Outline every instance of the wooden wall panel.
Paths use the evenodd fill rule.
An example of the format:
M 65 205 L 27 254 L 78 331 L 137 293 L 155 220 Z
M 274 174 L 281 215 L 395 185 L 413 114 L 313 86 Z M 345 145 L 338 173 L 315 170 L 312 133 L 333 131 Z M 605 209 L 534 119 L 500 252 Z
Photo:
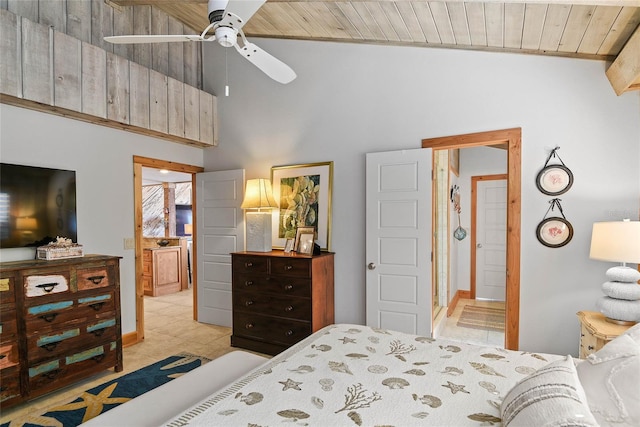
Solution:
M 129 91 L 130 83 L 130 65 L 128 60 L 111 52 L 107 53 L 107 118 L 109 119 L 128 124 L 130 121 L 129 107 L 130 101 Z
M 22 56 L 23 96 L 28 99 L 48 105 L 53 105 L 52 66 L 52 53 L 50 50 L 51 45 L 50 40 L 52 30 L 45 26 L 37 24 L 27 19 L 22 19 L 22 32 Z
M 184 52 L 183 52 L 185 43 L 168 43 L 168 76 L 183 82 L 184 80 Z M 185 30 L 183 24 L 176 19 L 170 16 L 168 23 L 168 34 L 184 34 Z
M 82 112 L 97 117 L 106 118 L 106 52 L 98 47 L 87 43 L 82 42 Z
M 84 42 L 91 43 L 92 30 L 91 29 L 92 24 L 91 13 L 91 1 L 66 1 L 66 8 L 67 20 L 66 24 L 67 34 Z
M 174 44 L 182 44 L 180 43 L 155 43 L 151 45 L 152 64 L 151 68 L 156 71 L 165 75 L 168 75 L 168 67 L 169 45 Z M 152 7 L 151 10 L 151 34 L 169 34 L 168 21 L 168 16 L 158 8 Z
M 119 9 L 113 9 L 113 35 L 128 35 L 133 34 L 133 7 L 124 7 Z M 128 59 L 133 59 L 134 45 L 132 44 L 113 44 L 113 51 L 114 53 Z
M 185 84 L 184 89 L 184 137 L 191 139 L 198 139 L 200 131 L 199 126 L 200 114 L 199 109 L 200 105 L 199 96 L 199 91 L 194 87 Z
M 149 84 L 150 102 L 150 121 L 149 125 L 150 129 L 165 133 L 168 133 L 167 100 L 167 76 L 156 71 L 150 69 L 150 80 Z
M 167 101 L 168 111 L 168 130 L 169 134 L 184 137 L 185 133 L 184 120 L 185 122 L 184 89 L 184 83 L 173 78 L 169 77 L 168 80 L 168 97 Z
M 60 107 L 76 111 L 81 111 L 82 105 L 82 86 L 81 49 L 82 41 L 58 31 L 54 31 L 54 53 L 53 57 L 54 71 L 54 105 Z
M 21 46 L 21 18 L 16 15 L 5 10 L 0 10 L 0 59 L 0 92 L 15 96 L 22 96 Z
M 9 11 L 15 14 L 26 18 L 34 22 L 38 22 L 39 17 L 38 10 L 38 1 L 12 0 L 8 0 L 7 5 Z
M 104 2 L 104 0 L 91 0 L 91 44 L 100 47 L 108 52 L 113 51 L 113 44 L 104 41 L 103 37 L 113 35 L 113 9 Z
M 213 101 L 214 97 L 210 94 L 200 91 L 200 98 L 199 139 L 202 141 L 213 145 L 214 141 L 213 134 L 213 128 L 214 106 Z
M 201 50 L 201 42 L 189 42 L 187 43 L 183 43 L 184 50 L 184 54 L 183 58 L 184 62 L 184 82 L 191 86 L 200 88 L 201 86 L 200 78 L 201 68 L 200 56 Z M 186 34 L 195 34 L 195 32 L 185 27 Z
M 138 35 L 146 35 L 151 34 L 151 6 L 139 6 L 134 9 L 133 18 L 134 30 L 133 34 Z M 134 44 L 134 52 L 133 61 L 145 67 L 151 68 L 152 64 L 151 59 L 151 44 Z
M 66 0 L 50 0 L 39 2 L 39 23 L 45 25 L 53 27 L 57 31 L 64 33 L 66 33 Z
M 149 114 L 150 110 L 149 97 L 149 69 L 134 62 L 130 62 L 130 124 L 147 129 L 149 128 Z

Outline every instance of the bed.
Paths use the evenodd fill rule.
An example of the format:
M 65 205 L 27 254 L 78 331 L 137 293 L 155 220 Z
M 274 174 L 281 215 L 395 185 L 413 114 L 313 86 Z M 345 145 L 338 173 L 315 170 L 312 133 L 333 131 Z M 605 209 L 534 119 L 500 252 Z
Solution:
M 424 337 L 352 324 L 339 324 L 328 326 L 226 385 L 175 414 L 162 424 L 174 427 L 186 425 L 227 426 L 306 425 L 331 426 L 404 426 L 555 425 L 592 426 L 599 425 L 640 426 L 640 325 L 635 326 L 583 362 L 566 356 L 508 350 Z M 201 374 L 198 381 L 207 381 Z

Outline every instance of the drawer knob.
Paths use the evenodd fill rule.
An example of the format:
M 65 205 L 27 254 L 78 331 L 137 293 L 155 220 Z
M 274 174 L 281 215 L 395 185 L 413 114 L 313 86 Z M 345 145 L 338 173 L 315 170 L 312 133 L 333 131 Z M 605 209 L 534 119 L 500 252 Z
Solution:
M 283 309 L 287 312 L 290 312 L 294 310 L 294 307 L 290 305 L 288 306 L 284 308 L 286 309 Z
M 285 333 L 286 336 L 291 336 L 295 333 L 291 330 L 287 330 Z
M 590 345 L 586 348 L 588 348 L 588 350 L 593 350 L 594 348 L 595 347 Z
M 54 321 L 55 318 L 57 317 L 58 313 L 49 313 L 51 314 L 46 314 L 38 317 L 50 323 Z
M 57 346 L 59 342 L 50 342 L 52 343 L 48 343 L 41 346 L 40 347 L 50 352 L 54 350 Z
M 247 307 L 253 305 L 254 303 L 253 301 L 249 300 L 248 299 L 245 303 L 245 307 L 246 305 Z
M 95 285 L 99 285 L 105 277 L 104 275 L 99 275 L 101 276 L 95 276 L 87 277 L 87 280 L 94 284 Z
M 245 286 L 248 287 L 253 285 L 253 281 L 245 281 Z
M 103 335 L 106 329 L 102 328 L 104 329 L 99 329 L 91 331 L 91 332 L 95 337 L 99 337 Z
M 254 328 L 252 327 L 255 326 L 251 323 L 247 323 L 246 325 L 245 323 L 245 328 L 248 329 Z
M 42 375 L 51 380 L 55 379 L 61 372 L 61 370 L 60 369 L 57 369 L 53 370 Z
M 92 358 L 96 363 L 100 363 L 101 361 L 105 359 L 106 355 L 104 354 L 100 354 L 98 355 L 92 357 Z
M 4 354 L 0 355 L 0 360 L 4 359 L 6 356 L 7 355 Z
M 50 282 L 52 283 L 47 283 L 36 285 L 37 288 L 41 288 L 43 290 L 48 293 L 52 292 L 53 290 L 59 283 L 55 282 Z
M 89 307 L 90 307 L 96 311 L 98 311 L 102 308 L 105 303 L 104 302 L 100 302 L 98 303 L 90 304 Z
M 293 289 L 293 285 L 289 284 L 287 285 L 285 285 L 284 288 L 285 291 L 291 291 Z
M 249 268 L 253 266 L 252 262 L 246 262 L 245 265 L 246 268 Z
M 287 265 L 283 268 L 287 271 L 289 271 L 293 269 L 293 266 L 291 265 Z

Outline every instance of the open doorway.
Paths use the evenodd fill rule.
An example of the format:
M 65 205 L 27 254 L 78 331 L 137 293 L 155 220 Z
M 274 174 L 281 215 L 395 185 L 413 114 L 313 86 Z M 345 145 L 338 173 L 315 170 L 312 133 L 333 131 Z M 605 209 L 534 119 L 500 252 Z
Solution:
M 144 256 L 149 256 L 150 251 L 144 248 L 160 246 L 163 240 L 176 247 L 175 253 L 169 245 L 169 250 L 163 251 L 161 255 L 166 256 L 166 265 L 177 265 L 189 267 L 191 269 L 179 267 L 181 273 L 177 274 L 175 268 L 162 272 L 169 277 L 175 277 L 181 283 L 174 285 L 180 290 L 187 290 L 191 295 L 193 319 L 197 319 L 197 302 L 196 257 L 197 239 L 195 234 L 191 235 L 190 245 L 184 235 L 189 228 L 196 230 L 197 217 L 196 213 L 196 195 L 195 174 L 204 171 L 202 167 L 143 157 L 134 156 L 134 198 L 136 293 L 136 343 L 144 340 L 145 294 L 149 294 L 149 275 L 145 273 L 145 266 L 149 268 Z M 176 212 L 172 213 L 163 208 L 162 216 L 167 215 L 171 220 L 163 219 L 161 228 L 164 236 L 145 236 L 145 228 L 149 234 L 153 224 L 145 226 L 143 214 L 143 169 L 150 171 L 164 170 L 177 173 L 180 181 L 184 182 L 186 176 L 191 182 L 191 226 L 185 229 L 185 224 L 179 224 L 179 229 L 176 229 L 178 216 Z M 163 191 L 163 198 L 172 191 Z M 175 191 L 175 185 L 164 185 L 171 188 Z M 191 277 L 191 284 L 189 280 L 189 273 Z M 166 178 L 167 184 L 170 179 Z
M 505 316 L 504 346 L 508 349 L 518 350 L 519 332 L 520 250 L 521 178 L 521 128 L 510 129 L 426 139 L 422 140 L 422 147 L 437 150 L 453 150 L 471 147 L 488 146 L 501 147 L 507 151 L 507 203 L 506 222 L 507 228 L 506 241 Z M 438 292 L 443 293 L 442 288 Z

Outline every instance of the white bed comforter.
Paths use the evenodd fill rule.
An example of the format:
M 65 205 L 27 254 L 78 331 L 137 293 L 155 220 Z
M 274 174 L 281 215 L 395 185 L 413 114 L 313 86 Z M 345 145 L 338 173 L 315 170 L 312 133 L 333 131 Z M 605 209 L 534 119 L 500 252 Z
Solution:
M 264 365 L 176 417 L 167 425 L 246 426 L 306 425 L 321 426 L 406 426 L 419 425 L 452 426 L 500 424 L 499 404 L 503 396 L 522 378 L 560 356 L 512 351 L 423 337 L 358 325 L 340 324 L 326 327 L 272 359 Z

